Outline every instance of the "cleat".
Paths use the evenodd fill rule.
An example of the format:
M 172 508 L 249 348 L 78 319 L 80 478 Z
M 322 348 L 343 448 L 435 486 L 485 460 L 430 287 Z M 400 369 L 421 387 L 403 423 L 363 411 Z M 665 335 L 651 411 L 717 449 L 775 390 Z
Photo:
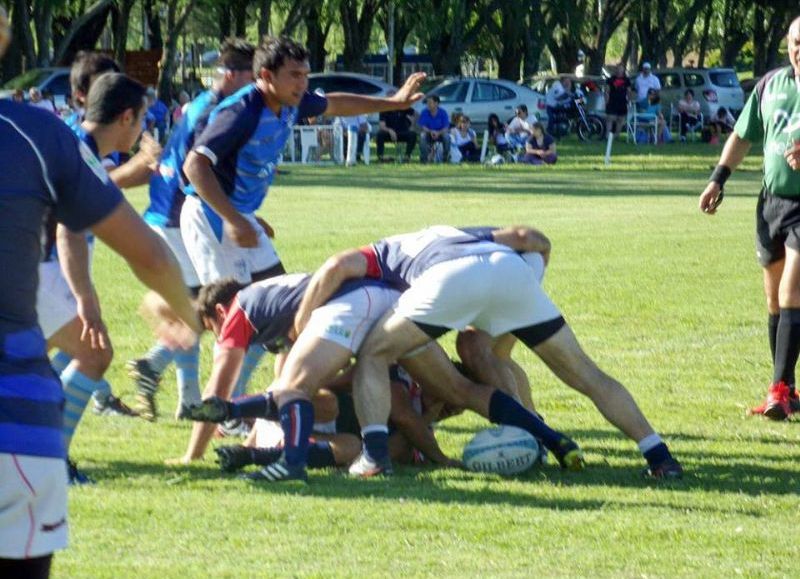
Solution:
M 281 458 L 277 461 L 255 472 L 240 475 L 240 478 L 255 482 L 265 482 L 298 481 L 307 482 L 307 476 L 306 469 L 302 466 L 290 466 L 286 464 L 285 459 Z
M 149 361 L 145 358 L 141 358 L 128 361 L 126 367 L 128 371 L 128 375 L 134 380 L 137 388 L 136 401 L 137 399 L 137 409 L 141 417 L 148 421 L 155 422 L 158 415 L 155 397 L 161 377 L 159 373 L 152 369 Z
M 385 461 L 380 462 L 376 462 L 363 451 L 362 451 L 356 459 L 350 466 L 348 472 L 350 476 L 360 478 L 370 478 L 378 476 L 393 476 L 393 466 L 388 456 Z
M 792 412 L 790 401 L 790 389 L 783 381 L 772 384 L 769 388 L 767 398 L 763 410 L 763 415 L 772 420 L 781 421 L 787 419 Z
M 579 471 L 585 468 L 586 464 L 583 452 L 577 444 L 565 435 L 559 442 L 557 449 L 550 449 L 553 453 L 558 462 L 563 469 L 574 471 Z
M 93 406 L 92 410 L 94 414 L 102 416 L 115 416 L 136 417 L 140 414 L 128 406 L 119 398 L 109 393 L 103 401 L 97 397 L 93 397 Z
M 214 396 L 204 400 L 199 404 L 194 404 L 184 409 L 183 418 L 195 421 L 205 422 L 220 423 L 227 421 L 230 416 L 230 403 L 220 397 Z
M 243 420 L 238 418 L 223 421 L 223 422 L 217 426 L 216 438 L 237 437 L 246 438 L 249 434 L 251 429 L 249 424 Z
M 78 469 L 76 463 L 68 458 L 67 463 L 68 485 L 71 486 L 90 485 L 95 484 L 95 481 Z
M 679 462 L 671 457 L 654 467 L 649 467 L 644 470 L 642 477 L 663 480 L 679 480 L 683 478 L 683 469 Z
M 214 449 L 214 451 L 217 455 L 217 462 L 223 472 L 234 472 L 244 467 L 255 463 L 253 453 L 253 449 L 239 445 L 232 445 L 230 446 L 225 446 Z M 276 460 L 281 456 L 279 452 Z

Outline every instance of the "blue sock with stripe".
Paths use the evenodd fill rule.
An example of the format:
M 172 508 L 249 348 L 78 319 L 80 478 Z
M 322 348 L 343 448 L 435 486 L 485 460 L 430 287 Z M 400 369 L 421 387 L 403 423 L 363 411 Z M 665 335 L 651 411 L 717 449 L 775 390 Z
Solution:
M 267 393 L 241 397 L 231 401 L 230 408 L 230 418 L 262 418 L 268 420 L 279 420 L 279 414 L 271 391 Z
M 308 458 L 309 438 L 313 428 L 314 420 L 314 411 L 312 403 L 308 400 L 302 399 L 296 399 L 281 406 L 279 410 L 280 421 L 284 434 L 284 454 L 288 467 L 305 467 Z
M 252 375 L 266 351 L 261 345 L 251 345 L 248 349 L 237 381 L 232 394 L 232 398 L 236 398 L 246 393 L 247 385 Z
M 72 357 L 64 352 L 59 350 L 51 359 L 51 365 L 57 375 L 60 375 L 69 365 L 72 361 Z
M 548 449 L 555 452 L 560 451 L 560 441 L 564 438 L 562 434 L 550 428 L 536 415 L 525 408 L 521 404 L 511 397 L 499 390 L 495 390 L 490 399 L 488 419 L 494 423 L 514 426 L 525 430 L 535 437 L 541 440 Z
M 145 356 L 151 368 L 160 375 L 164 372 L 168 365 L 172 362 L 176 355 L 175 351 L 160 343 L 158 343 L 149 350 Z
M 174 353 L 174 359 L 176 366 L 176 372 L 178 391 L 178 402 L 179 406 L 187 406 L 193 404 L 199 404 L 201 401 L 201 397 L 199 385 L 199 343 L 196 343 L 193 347 L 187 350 L 176 350 Z
M 105 380 L 96 381 L 91 379 L 70 365 L 61 375 L 65 398 L 63 433 L 65 446 L 68 452 L 72 438 L 85 409 L 93 393 L 97 390 L 102 391 L 107 388 L 110 393 L 110 388 Z

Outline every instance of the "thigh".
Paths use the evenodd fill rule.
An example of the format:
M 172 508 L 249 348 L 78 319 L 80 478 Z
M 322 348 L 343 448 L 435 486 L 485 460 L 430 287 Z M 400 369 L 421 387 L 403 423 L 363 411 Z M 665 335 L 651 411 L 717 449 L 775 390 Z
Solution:
M 63 459 L 6 454 L 0 454 L 0 558 L 15 559 L 41 557 L 67 547 L 67 491 L 66 466 Z
M 325 340 L 303 331 L 290 351 L 284 364 L 276 388 L 276 394 L 286 390 L 300 390 L 311 396 L 322 386 L 326 384 L 335 377 L 338 372 L 349 364 L 352 353 L 349 349 L 331 341 Z
M 77 316 L 77 302 L 63 274 L 58 261 L 50 261 L 39 264 L 39 285 L 37 289 L 37 300 L 36 307 L 39 324 L 46 339 L 49 339 Z
M 187 251 L 180 228 L 174 227 L 168 228 L 150 225 L 154 232 L 162 238 L 172 251 L 180 267 L 184 282 L 188 288 L 196 288 L 201 286 L 197 273 L 190 257 Z

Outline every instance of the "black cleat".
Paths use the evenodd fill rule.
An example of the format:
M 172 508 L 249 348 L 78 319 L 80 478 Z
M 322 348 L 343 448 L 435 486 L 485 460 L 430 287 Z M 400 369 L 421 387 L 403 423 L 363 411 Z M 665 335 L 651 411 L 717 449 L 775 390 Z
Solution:
M 307 482 L 307 476 L 306 469 L 301 466 L 289 466 L 282 458 L 272 464 L 266 466 L 258 471 L 239 476 L 243 479 L 256 482 L 269 482 L 298 481 Z
M 183 417 L 190 420 L 203 422 L 222 423 L 230 418 L 230 403 L 220 397 L 214 396 L 204 400 L 199 404 L 192 405 L 185 409 L 183 413 Z
M 673 458 L 670 457 L 654 467 L 649 467 L 644 470 L 643 477 L 661 480 L 679 480 L 683 478 L 683 469 L 679 462 Z
M 244 467 L 255 463 L 253 453 L 254 449 L 240 445 L 232 445 L 228 446 L 222 446 L 213 450 L 217 455 L 217 462 L 223 472 L 234 472 Z

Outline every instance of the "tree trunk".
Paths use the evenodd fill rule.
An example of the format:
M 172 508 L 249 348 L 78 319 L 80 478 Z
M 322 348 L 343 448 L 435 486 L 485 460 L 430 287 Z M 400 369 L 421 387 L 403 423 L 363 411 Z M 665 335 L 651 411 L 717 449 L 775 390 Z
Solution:
M 362 0 L 360 16 L 358 12 L 358 3 L 351 0 L 342 0 L 339 4 L 339 10 L 342 24 L 344 40 L 343 59 L 344 68 L 348 71 L 361 72 L 365 70 L 363 60 L 368 50 L 371 33 L 378 6 L 378 0 Z
M 742 48 L 750 36 L 751 32 L 747 26 L 750 5 L 752 5 L 752 1 L 744 0 L 725 0 L 723 11 L 723 44 L 721 50 L 721 60 L 723 66 L 730 67 L 734 66 Z M 754 51 L 760 50 L 754 38 Z
M 150 48 L 155 50 L 163 48 L 163 39 L 160 14 L 158 6 L 156 4 L 156 0 L 143 0 L 143 8 L 148 31 L 149 43 L 147 44 Z
M 544 46 L 543 37 L 543 18 L 541 0 L 534 0 L 527 3 L 528 8 L 526 18 L 526 23 L 523 38 L 523 50 L 524 54 L 523 69 L 523 79 L 527 79 L 534 76 L 539 70 L 539 64 L 542 50 Z
M 114 24 L 114 42 L 113 46 L 114 54 L 114 58 L 122 67 L 124 65 L 128 32 L 131 13 L 136 0 L 118 0 L 118 8 L 116 20 Z
M 309 52 L 309 63 L 312 71 L 323 71 L 327 53 L 325 49 L 325 42 L 330 26 L 323 28 L 319 6 L 317 5 L 312 5 L 309 10 L 305 21 L 307 32 L 306 46 Z
M 38 66 L 43 67 L 49 66 L 51 61 L 51 56 L 53 13 L 53 2 L 50 0 L 37 0 L 33 5 L 34 25 L 37 42 L 37 60 Z
M 11 16 L 13 37 L 18 43 L 20 53 L 24 60 L 24 69 L 36 67 L 36 56 L 34 48 L 34 42 L 30 27 L 31 16 L 28 4 L 25 0 L 14 0 L 13 5 L 13 10 Z
M 704 15 L 703 27 L 698 50 L 698 61 L 697 66 L 701 68 L 705 67 L 705 61 L 709 43 L 711 19 L 713 14 L 713 2 L 709 2 Z
M 89 50 L 93 49 L 105 26 L 106 21 L 112 9 L 113 0 L 98 0 L 83 12 L 81 16 L 72 22 L 70 28 L 54 51 L 54 62 L 61 66 L 66 66 L 70 64 L 79 50 Z
M 178 41 L 184 29 L 189 16 L 197 0 L 188 0 L 178 16 L 177 0 L 168 0 L 167 21 L 167 41 L 164 45 L 161 58 L 157 88 L 157 92 L 160 99 L 165 102 L 170 102 L 172 94 L 172 80 L 176 70 L 178 46 Z
M 638 36 L 637 31 L 636 20 L 632 14 L 629 18 L 626 42 L 622 57 L 621 62 L 626 69 L 632 64 L 638 63 Z
M 232 3 L 232 7 L 234 26 L 234 33 L 236 37 L 243 38 L 246 36 L 247 14 L 248 0 L 237 0 Z
M 525 6 L 514 0 L 506 0 L 502 3 L 501 14 L 501 24 L 499 32 L 499 37 L 502 47 L 498 60 L 498 77 L 515 82 L 519 81 L 524 50 Z
M 232 22 L 230 5 L 226 2 L 221 2 L 217 4 L 217 8 L 219 19 L 219 40 L 223 41 L 232 35 Z
M 270 30 L 272 0 L 259 0 L 259 16 L 258 27 L 259 43 L 263 37 L 269 34 Z

